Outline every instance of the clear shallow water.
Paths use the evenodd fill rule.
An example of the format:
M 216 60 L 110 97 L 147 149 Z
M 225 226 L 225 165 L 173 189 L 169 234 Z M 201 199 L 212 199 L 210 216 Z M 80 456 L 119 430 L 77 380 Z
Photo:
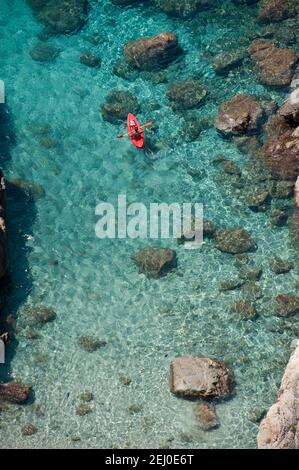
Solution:
M 5 164 L 6 178 L 20 177 L 42 184 L 47 195 L 23 213 L 22 206 L 9 208 L 10 225 L 17 215 L 19 227 L 26 227 L 18 235 L 24 242 L 28 271 L 24 273 L 24 257 L 10 245 L 11 266 L 19 289 L 10 301 L 13 310 L 18 299 L 19 326 L 23 323 L 25 306 L 40 304 L 54 307 L 58 319 L 40 329 L 41 338 L 30 342 L 21 328 L 18 334 L 19 344 L 11 362 L 12 376 L 34 386 L 35 403 L 24 407 L 13 407 L 1 416 L 0 447 L 186 447 L 203 448 L 254 447 L 258 425 L 250 420 L 253 411 L 266 409 L 275 398 L 278 384 L 289 355 L 294 334 L 287 327 L 274 331 L 283 322 L 273 315 L 271 298 L 276 295 L 293 289 L 297 274 L 295 270 L 286 275 L 273 277 L 268 265 L 270 257 L 278 253 L 284 258 L 295 259 L 286 229 L 272 229 L 267 215 L 253 213 L 237 199 L 227 194 L 214 178 L 219 171 L 211 162 L 215 154 L 221 153 L 244 167 L 247 159 L 231 143 L 220 138 L 213 128 L 205 131 L 197 142 L 183 143 L 178 134 L 184 120 L 172 112 L 165 96 L 167 84 L 155 85 L 149 81 L 128 82 L 111 74 L 112 66 L 121 55 L 122 45 L 133 38 L 155 34 L 163 30 L 175 31 L 187 53 L 182 66 L 171 67 L 167 73 L 169 80 L 197 75 L 207 84 L 211 97 L 198 113 L 213 116 L 221 102 L 238 92 L 251 93 L 280 101 L 284 95 L 267 90 L 256 82 L 251 71 L 235 72 L 227 78 L 217 78 L 203 53 L 207 48 L 218 49 L 223 36 L 236 40 L 257 27 L 254 21 L 254 9 L 241 9 L 243 17 L 226 1 L 216 13 L 206 12 L 190 22 L 175 20 L 151 10 L 117 8 L 108 2 L 94 2 L 87 25 L 78 35 L 57 37 L 48 41 L 63 50 L 53 64 L 37 64 L 29 55 L 41 27 L 21 0 L 13 2 L 6 0 L 0 14 L 0 36 L 1 78 L 5 80 L 8 103 L 13 121 L 16 141 L 11 150 L 11 160 Z M 141 240 L 96 240 L 94 233 L 96 203 L 103 199 L 114 203 L 119 193 L 126 193 L 128 201 L 155 202 L 202 201 L 206 217 L 223 226 L 243 226 L 251 232 L 258 245 L 258 251 L 250 255 L 251 260 L 263 268 L 263 276 L 260 283 L 265 295 L 257 304 L 259 316 L 255 322 L 241 322 L 233 319 L 228 309 L 239 292 L 219 293 L 219 282 L 238 273 L 232 256 L 218 252 L 209 240 L 198 253 L 189 252 L 172 241 L 162 242 L 178 251 L 179 269 L 161 280 L 149 280 L 138 273 L 129 256 L 143 246 L 160 243 Z M 235 395 L 230 400 L 216 405 L 221 427 L 209 433 L 199 430 L 193 417 L 194 403 L 178 399 L 170 394 L 168 383 L 169 363 L 173 357 L 184 354 L 210 355 L 226 360 L 233 369 L 236 379 Z M 140 121 L 155 120 L 159 127 L 158 135 L 162 147 L 155 161 L 147 161 L 125 141 L 116 141 L 117 127 L 103 121 L 99 113 L 99 106 L 111 88 L 127 89 L 137 96 L 141 106 Z M 81 334 L 94 336 L 108 342 L 106 346 L 90 355 L 78 347 L 78 338 Z M 103 59 L 101 70 L 94 71 L 79 63 L 80 52 L 86 48 L 98 53 Z M 53 150 L 41 145 L 33 128 L 49 125 L 58 144 Z M 90 390 L 94 395 L 91 414 L 81 417 L 75 415 L 80 393 Z M 35 424 L 39 431 L 33 436 L 25 438 L 21 435 L 21 427 L 28 422 Z M 205 170 L 199 182 L 188 174 L 187 165 Z M 99 46 L 91 46 L 86 37 L 97 32 L 104 38 Z M 160 109 L 149 112 L 149 102 L 160 101 Z M 132 378 L 131 384 L 126 386 L 121 383 L 123 375 Z M 30 233 L 33 240 L 25 240 Z

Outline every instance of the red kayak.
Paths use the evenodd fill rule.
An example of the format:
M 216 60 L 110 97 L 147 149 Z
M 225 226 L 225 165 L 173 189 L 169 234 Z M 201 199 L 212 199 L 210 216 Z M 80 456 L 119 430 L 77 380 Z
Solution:
M 127 125 L 128 133 L 130 137 L 131 141 L 135 147 L 139 148 L 143 148 L 145 143 L 144 132 L 137 119 L 132 113 L 129 113 L 127 117 Z M 137 133 L 135 136 L 134 133 L 136 130 L 137 127 Z

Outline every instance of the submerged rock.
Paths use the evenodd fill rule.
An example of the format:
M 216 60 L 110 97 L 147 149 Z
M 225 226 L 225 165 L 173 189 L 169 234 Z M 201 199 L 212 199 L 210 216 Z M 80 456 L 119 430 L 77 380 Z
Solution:
M 201 428 L 205 431 L 209 431 L 209 430 L 217 428 L 219 426 L 219 422 L 214 405 L 201 401 L 196 405 L 195 412 L 195 416 L 198 423 Z
M 243 320 L 253 320 L 256 316 L 256 310 L 254 306 L 249 302 L 247 300 L 239 299 L 234 302 L 231 308 L 231 312 L 234 314 L 237 314 L 238 317 Z
M 255 241 L 251 237 L 249 233 L 245 229 L 239 228 L 230 228 L 226 229 L 220 229 L 216 230 L 215 237 L 216 247 L 221 251 L 228 253 L 234 254 L 243 253 L 248 251 L 256 246 Z
M 111 123 L 117 123 L 120 121 L 124 121 L 130 112 L 135 114 L 139 111 L 140 107 L 136 97 L 129 92 L 120 90 L 113 90 L 108 94 L 106 98 L 106 102 L 102 104 L 100 108 L 102 113 L 103 119 Z
M 282 258 L 275 256 L 270 261 L 270 267 L 272 271 L 276 274 L 284 274 L 289 272 L 292 268 L 292 263 L 291 263 L 287 260 L 283 260 Z
M 89 352 L 93 352 L 101 348 L 102 347 L 106 346 L 107 342 L 102 340 L 98 340 L 92 337 L 88 336 L 80 336 L 79 339 L 79 345 L 84 351 Z
M 258 18 L 262 22 L 267 23 L 274 22 L 278 22 L 291 17 L 295 16 L 299 11 L 298 4 L 297 0 L 262 0 L 261 2 L 259 14 Z
M 261 83 L 270 86 L 275 86 L 280 87 L 290 85 L 294 71 L 294 67 L 298 59 L 295 50 L 288 48 L 278 48 L 270 41 L 263 39 L 255 39 L 252 43 L 249 49 L 249 53 L 256 67 Z
M 235 279 L 227 279 L 221 282 L 219 288 L 220 291 L 227 291 L 234 290 L 239 288 L 244 284 L 244 280 L 237 278 Z
M 211 59 L 211 63 L 217 75 L 224 75 L 228 73 L 232 69 L 241 65 L 246 55 L 244 52 L 240 51 L 232 52 L 222 53 L 215 56 Z
M 101 64 L 101 58 L 97 56 L 97 55 L 90 51 L 85 51 L 87 52 L 82 53 L 80 57 L 80 60 L 81 64 L 85 65 L 91 68 L 100 68 Z
M 288 213 L 286 209 L 278 208 L 273 208 L 275 209 L 271 210 L 269 217 L 271 225 L 275 227 L 281 227 L 285 226 L 288 220 Z
M 24 384 L 16 382 L 10 382 L 5 384 L 0 384 L 0 400 L 11 403 L 16 404 L 23 404 L 28 401 L 30 394 L 30 387 Z
M 139 272 L 145 274 L 149 278 L 157 278 L 162 276 L 174 268 L 177 264 L 176 251 L 166 248 L 144 248 L 136 254 L 132 256 L 132 259 L 139 268 Z
M 35 61 L 42 62 L 52 62 L 57 58 L 60 53 L 60 49 L 45 43 L 40 43 L 31 50 L 30 53 L 31 58 Z
M 53 33 L 64 34 L 76 32 L 78 30 L 84 25 L 87 19 L 88 7 L 88 0 L 26 0 L 32 9 L 37 19 L 52 29 Z
M 33 424 L 29 423 L 22 427 L 22 428 L 21 432 L 23 436 L 31 436 L 37 433 L 38 430 Z
M 51 308 L 41 305 L 42 306 L 32 307 L 27 307 L 25 310 L 25 314 L 28 319 L 30 323 L 37 325 L 42 325 L 46 323 L 51 322 L 55 320 L 57 315 L 56 315 L 55 311 Z
M 232 373 L 223 361 L 206 357 L 201 357 L 183 356 L 175 359 L 171 362 L 170 369 L 170 388 L 171 392 L 177 395 L 187 397 L 211 397 L 220 398 L 229 396 L 233 388 L 233 377 Z
M 231 99 L 223 103 L 219 109 L 215 124 L 217 130 L 225 136 L 231 137 L 232 136 L 254 133 L 258 132 L 259 128 L 264 117 L 264 110 L 261 104 L 252 96 L 242 95 L 240 94 L 235 96 Z
M 254 267 L 245 266 L 241 267 L 239 274 L 242 279 L 246 281 L 258 281 L 262 275 L 262 270 L 259 266 L 255 267 Z
M 275 308 L 277 315 L 285 317 L 292 316 L 299 313 L 299 297 L 292 294 L 281 294 L 275 297 L 276 306 Z
M 171 107 L 175 110 L 185 110 L 195 108 L 200 106 L 203 102 L 207 94 L 207 91 L 199 80 L 193 79 L 189 80 L 183 80 L 172 83 L 169 87 L 167 91 L 167 96 L 171 103 Z
M 163 32 L 156 36 L 149 38 L 142 38 L 128 43 L 124 49 L 124 55 L 125 59 L 129 65 L 140 70 L 156 70 L 167 66 L 180 55 L 182 51 L 179 45 L 178 40 L 175 34 L 168 32 Z
M 77 408 L 76 411 L 76 415 L 79 416 L 84 416 L 90 413 L 91 413 L 92 409 L 86 404 L 81 403 Z
M 175 16 L 182 18 L 188 18 L 192 17 L 197 13 L 202 10 L 215 4 L 215 0 L 154 0 L 155 5 L 161 9 L 161 10 L 170 15 Z
M 239 167 L 235 162 L 231 160 L 228 160 L 224 162 L 223 167 L 224 172 L 230 175 L 241 176 L 242 173 L 240 168 Z
M 298 394 L 299 372 L 299 340 L 298 340 L 294 351 L 290 359 L 283 376 L 276 403 L 270 408 L 266 416 L 260 424 L 257 442 L 259 449 L 299 449 L 299 399 Z

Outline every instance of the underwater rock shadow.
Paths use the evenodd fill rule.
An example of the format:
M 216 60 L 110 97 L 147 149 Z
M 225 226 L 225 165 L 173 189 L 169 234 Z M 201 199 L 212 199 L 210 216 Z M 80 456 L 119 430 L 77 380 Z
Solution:
M 0 282 L 0 332 L 9 332 L 11 335 L 11 340 L 7 345 L 5 363 L 0 365 L 0 382 L 6 382 L 11 380 L 11 362 L 17 348 L 18 343 L 14 333 L 14 321 L 19 308 L 25 301 L 32 288 L 32 280 L 27 256 L 30 250 L 26 245 L 26 240 L 25 235 L 30 235 L 32 232 L 32 227 L 36 218 L 37 210 L 32 196 L 22 189 L 6 181 L 6 221 L 8 270 Z M 16 142 L 13 123 L 10 114 L 6 105 L 0 105 L 0 166 L 3 170 L 11 159 L 10 149 Z

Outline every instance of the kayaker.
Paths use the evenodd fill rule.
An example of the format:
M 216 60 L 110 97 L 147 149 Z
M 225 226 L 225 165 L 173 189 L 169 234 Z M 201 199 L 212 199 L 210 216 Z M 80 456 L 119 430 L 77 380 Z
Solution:
M 140 127 L 139 129 L 138 126 L 135 126 L 133 131 L 128 134 L 130 136 L 134 135 L 135 137 L 139 137 L 139 138 L 143 135 L 144 131 L 144 129 Z

